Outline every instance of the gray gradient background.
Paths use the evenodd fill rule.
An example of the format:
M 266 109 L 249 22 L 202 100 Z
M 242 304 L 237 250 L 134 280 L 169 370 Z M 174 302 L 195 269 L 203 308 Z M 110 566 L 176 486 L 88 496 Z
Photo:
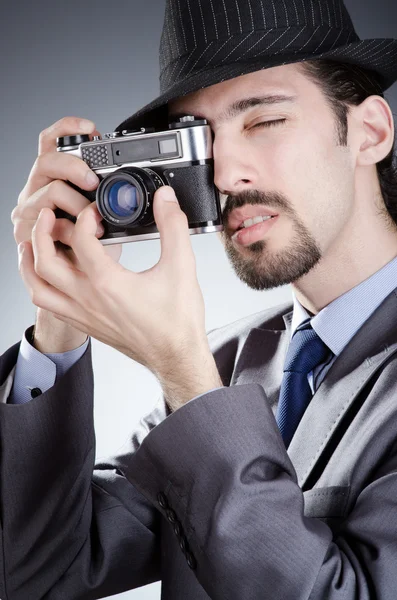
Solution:
M 92 119 L 102 133 L 112 131 L 119 122 L 158 95 L 158 50 L 165 0 L 115 0 L 111 3 L 102 0 L 68 1 L 43 0 L 31 3 L 15 0 L 2 5 L 0 14 L 1 96 L 1 178 L 2 188 L 0 230 L 1 286 L 1 340 L 0 353 L 21 339 L 24 329 L 34 322 L 35 310 L 19 276 L 16 251 L 10 215 L 35 159 L 38 133 L 63 116 L 76 115 Z M 114 350 L 93 340 L 93 360 L 96 386 L 95 399 L 95 415 L 98 457 L 116 452 L 141 416 L 150 410 L 160 393 L 159 386 L 150 373 Z M 192 237 L 199 278 L 206 304 L 208 330 L 291 298 L 287 287 L 268 292 L 254 292 L 241 283 L 232 272 L 216 234 Z M 397 0 L 346 0 L 360 37 L 397 37 Z M 129 269 L 140 271 L 154 264 L 159 259 L 159 241 L 125 244 L 121 261 Z M 124 599 L 147 600 L 160 598 L 160 584 L 118 595 Z M 386 95 L 395 112 L 397 104 L 397 88 L 396 84 Z

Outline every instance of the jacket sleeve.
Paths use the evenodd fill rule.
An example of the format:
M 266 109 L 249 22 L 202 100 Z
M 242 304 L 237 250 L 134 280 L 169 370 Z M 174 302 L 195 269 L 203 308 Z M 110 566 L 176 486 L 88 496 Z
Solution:
M 130 457 L 148 431 L 148 424 L 143 424 L 140 433 L 135 436 L 125 454 L 94 469 L 95 441 L 93 422 L 93 379 L 90 344 L 84 355 L 51 389 L 23 405 L 0 404 L 1 478 L 1 530 L 0 597 L 4 600 L 70 600 L 99 598 L 159 580 L 159 513 L 124 475 Z M 0 358 L 0 384 L 4 382 L 16 361 L 18 350 L 17 344 Z
M 204 589 L 213 600 L 257 600 L 261 598 L 275 600 L 396 600 L 397 521 L 396 516 L 397 478 L 395 448 L 383 466 L 383 472 L 373 476 L 359 496 L 352 510 L 336 534 L 320 519 L 305 517 L 303 495 L 262 387 L 256 383 L 215 390 L 186 404 L 157 426 L 145 440 L 130 461 L 127 477 L 151 502 L 161 501 L 159 506 L 165 516 L 167 511 L 173 511 L 183 530 L 187 559 Z

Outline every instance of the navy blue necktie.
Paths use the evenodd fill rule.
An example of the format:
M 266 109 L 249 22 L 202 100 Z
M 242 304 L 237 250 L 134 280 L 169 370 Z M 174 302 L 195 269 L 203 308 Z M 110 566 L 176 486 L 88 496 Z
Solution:
M 318 365 L 325 361 L 331 352 L 312 328 L 309 321 L 297 329 L 292 338 L 288 349 L 284 367 L 284 373 L 280 391 L 279 401 L 276 419 L 285 444 L 287 448 L 304 413 L 312 397 L 311 389 L 307 379 L 308 374 Z

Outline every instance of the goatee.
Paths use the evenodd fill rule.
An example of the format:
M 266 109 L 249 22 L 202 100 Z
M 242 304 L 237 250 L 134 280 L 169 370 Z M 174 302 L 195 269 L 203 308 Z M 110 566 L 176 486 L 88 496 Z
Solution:
M 306 274 L 318 263 L 322 256 L 320 249 L 310 233 L 292 208 L 288 200 L 282 195 L 278 193 L 263 193 L 256 190 L 251 190 L 235 196 L 228 196 L 223 212 L 224 231 L 221 235 L 228 257 L 237 276 L 252 289 L 259 290 L 271 289 L 294 282 Z M 269 245 L 266 240 L 258 241 L 244 248 L 244 254 L 240 252 L 231 239 L 231 234 L 227 226 L 229 216 L 232 211 L 246 205 L 264 205 L 270 209 L 276 209 L 285 217 L 291 219 L 294 225 L 294 236 L 285 249 L 276 253 L 269 250 Z

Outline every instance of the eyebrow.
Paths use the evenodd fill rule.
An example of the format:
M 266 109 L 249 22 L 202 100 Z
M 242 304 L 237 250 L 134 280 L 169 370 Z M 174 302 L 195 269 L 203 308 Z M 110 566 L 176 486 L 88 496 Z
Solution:
M 217 124 L 234 118 L 252 108 L 260 106 L 270 106 L 285 103 L 293 103 L 297 98 L 297 96 L 290 96 L 277 94 L 279 95 L 269 95 L 257 97 L 253 97 L 237 100 L 225 109 L 215 120 Z M 186 115 L 187 113 L 170 114 L 170 119 L 176 119 Z M 200 115 L 193 115 L 199 118 L 207 118 Z M 210 123 L 210 119 L 206 120 Z
M 225 109 L 221 114 L 217 122 L 220 122 L 234 118 L 252 108 L 259 106 L 270 106 L 283 103 L 291 103 L 296 100 L 296 96 L 274 95 L 266 95 L 268 96 L 254 97 L 238 100 Z

